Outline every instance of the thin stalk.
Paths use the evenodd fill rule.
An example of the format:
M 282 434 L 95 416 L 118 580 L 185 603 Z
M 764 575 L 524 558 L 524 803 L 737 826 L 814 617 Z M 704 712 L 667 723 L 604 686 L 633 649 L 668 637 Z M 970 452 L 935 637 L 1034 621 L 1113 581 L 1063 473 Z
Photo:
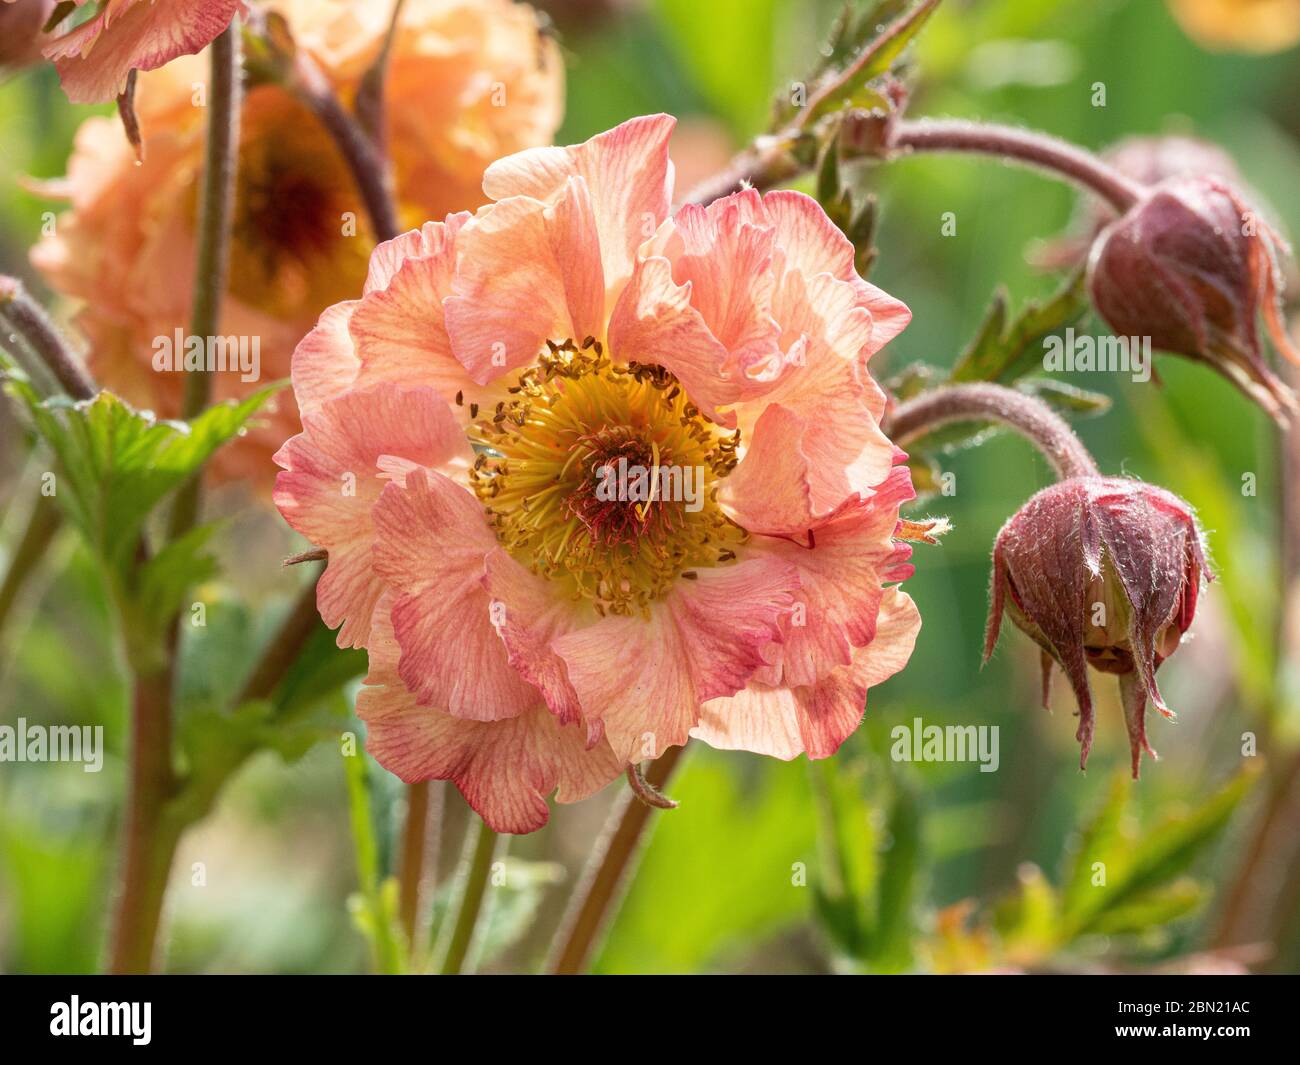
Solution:
M 252 668 L 236 700 L 237 705 L 270 697 L 295 661 L 310 637 L 321 624 L 316 601 L 316 586 L 319 572 L 300 592 Z
M 12 610 L 28 577 L 35 572 L 61 525 L 61 514 L 54 500 L 39 494 L 29 514 L 25 527 L 16 544 L 0 585 L 0 636 L 2 636 Z
M 229 273 L 231 231 L 236 187 L 241 111 L 240 77 L 242 68 L 239 25 L 237 17 L 214 41 L 211 47 L 211 79 L 203 178 L 200 197 L 197 249 L 189 335 L 201 338 L 216 336 L 219 330 L 222 304 Z M 197 475 L 178 491 L 171 515 L 171 531 L 174 538 L 191 529 L 197 519 L 203 478 Z M 210 405 L 215 371 L 207 367 L 186 373 L 182 417 L 192 419 Z
M 170 710 L 171 670 L 164 669 L 136 675 L 131 718 L 131 756 L 120 882 L 109 945 L 107 969 L 112 974 L 145 974 L 152 968 L 168 876 L 180 834 L 180 824 L 167 816 L 167 804 L 177 789 L 172 762 L 172 726 Z
M 310 56 L 301 50 L 294 54 L 286 86 L 319 120 L 338 146 L 355 180 L 377 241 L 382 242 L 396 237 L 400 230 L 390 166 L 384 153 L 355 117 L 344 108 L 325 75 Z
M 90 375 L 46 312 L 30 295 L 18 279 L 0 275 L 0 323 L 20 338 L 41 361 L 64 391 L 75 400 L 92 399 L 98 391 Z
M 406 818 L 402 836 L 399 887 L 399 917 L 414 956 L 420 948 L 420 916 L 419 903 L 424 872 L 424 862 L 427 840 L 430 800 L 430 784 L 426 780 L 409 785 L 407 792 Z
M 168 877 L 183 826 L 179 818 L 169 817 L 169 805 L 179 789 L 172 762 L 172 700 L 181 621 L 177 617 L 168 635 L 165 666 L 133 667 L 134 680 L 128 796 L 120 886 L 110 939 L 108 966 L 113 973 L 145 973 L 152 966 Z M 216 334 L 227 273 L 239 121 L 240 31 L 237 18 L 212 44 L 208 135 L 202 191 L 191 334 L 204 337 Z M 178 494 L 171 516 L 171 533 L 177 537 L 193 526 L 198 510 L 201 479 L 197 474 Z M 210 372 L 203 371 L 187 376 L 183 413 L 190 418 L 208 405 L 211 389 Z
M 916 120 L 899 120 L 890 142 L 894 150 L 961 152 L 979 154 L 1022 163 L 1067 179 L 1095 193 L 1112 205 L 1120 214 L 1124 214 L 1141 196 L 1141 186 L 1105 163 L 1094 154 L 1058 138 L 1026 129 L 967 121 L 925 118 Z
M 641 841 L 653 809 L 641 801 L 629 789 L 618 799 L 560 926 L 546 969 L 553 974 L 578 974 L 585 968 L 604 929 L 617 906 L 641 848 Z M 673 747 L 651 764 L 644 780 L 657 789 L 664 787 L 679 763 L 685 747 Z
M 500 836 L 480 820 L 473 843 L 457 914 L 439 970 L 442 975 L 457 975 L 463 971 L 473 943 L 487 888 Z
M 1049 462 L 1060 479 L 1082 476 L 1099 476 L 1099 470 L 1094 460 L 1072 428 L 1045 402 L 1017 390 L 990 383 L 972 383 L 942 386 L 899 404 L 887 420 L 884 431 L 900 446 L 947 424 L 966 421 L 993 421 L 1008 426 L 1035 445 Z

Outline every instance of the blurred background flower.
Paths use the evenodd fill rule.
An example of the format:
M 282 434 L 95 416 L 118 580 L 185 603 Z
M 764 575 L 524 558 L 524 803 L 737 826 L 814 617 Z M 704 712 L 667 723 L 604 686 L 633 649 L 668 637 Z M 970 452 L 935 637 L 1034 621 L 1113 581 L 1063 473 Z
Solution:
M 184 375 L 154 370 L 155 340 L 189 323 L 197 222 L 197 184 L 206 133 L 207 55 L 186 57 L 139 78 L 135 104 L 145 140 L 144 160 L 138 161 L 115 117 L 90 117 L 77 132 L 66 178 L 41 184 L 42 191 L 69 204 L 32 253 L 32 260 L 54 290 L 80 302 L 77 324 L 89 342 L 92 370 L 102 385 L 167 418 L 179 414 Z M 564 72 L 557 47 L 541 31 L 533 9 L 505 0 L 410 0 L 403 8 L 391 58 L 386 125 L 403 221 L 410 226 L 484 203 L 480 182 L 485 166 L 498 156 L 549 141 L 561 118 Z M 233 373 L 217 374 L 216 399 L 240 396 L 288 375 L 291 350 L 329 304 L 359 295 L 374 237 L 344 160 L 326 131 L 301 102 L 278 84 L 255 84 L 244 97 L 229 286 L 221 334 L 260 338 L 261 378 L 250 382 Z M 377 56 L 388 28 L 388 6 L 352 0 L 275 0 L 270 6 L 285 15 L 298 47 L 313 55 L 345 102 L 354 98 L 361 78 Z M 275 474 L 269 455 L 299 428 L 292 395 L 285 391 L 263 409 L 260 426 L 219 454 L 211 469 L 218 480 L 244 479 L 266 492 Z
M 1215 51 L 1235 51 L 1249 53 L 1272 53 L 1290 49 L 1300 42 L 1300 0 L 1168 0 L 1170 9 L 1183 29 L 1202 46 Z

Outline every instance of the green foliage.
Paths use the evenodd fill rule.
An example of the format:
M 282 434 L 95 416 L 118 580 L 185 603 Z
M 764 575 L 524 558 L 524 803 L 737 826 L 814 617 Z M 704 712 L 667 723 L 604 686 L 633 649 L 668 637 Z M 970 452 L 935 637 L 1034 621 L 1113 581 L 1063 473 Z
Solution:
M 1091 936 L 1123 937 L 1135 943 L 1162 938 L 1171 923 L 1196 913 L 1210 896 L 1207 884 L 1184 874 L 1213 843 L 1255 781 L 1256 771 L 1243 769 L 1199 805 L 1167 813 L 1148 829 L 1140 830 L 1131 812 L 1133 785 L 1125 774 L 1116 774 L 1098 811 L 1080 826 L 1068 848 L 1059 887 L 1053 887 L 1038 867 L 1028 863 L 1020 868 L 1018 890 L 998 901 L 982 923 L 972 929 L 947 927 L 928 947 L 942 969 L 990 968 L 1002 965 L 1033 967 L 1088 950 Z
M 855 967 L 874 972 L 902 972 L 911 967 L 913 960 L 911 943 L 917 927 L 914 912 L 918 890 L 922 823 L 919 798 L 897 773 L 886 786 L 879 783 L 885 765 L 837 758 L 811 765 L 821 824 L 821 865 L 823 873 L 814 890 L 817 917 L 836 951 Z
M 1043 301 L 1029 300 L 1015 317 L 1010 316 L 1010 298 L 1004 287 L 997 290 L 976 335 L 960 355 L 950 374 L 952 381 L 985 381 L 1002 382 L 1014 380 L 1041 363 L 1042 341 L 1080 322 L 1090 309 L 1085 283 L 1085 270 L 1079 269 L 1071 274 L 1052 296 Z
M 57 458 L 64 486 L 56 493 L 68 515 L 98 555 L 113 571 L 124 572 L 137 548 L 140 533 L 151 511 L 164 497 L 194 475 L 220 446 L 234 437 L 258 409 L 282 384 L 268 386 L 239 403 L 229 402 L 213 406 L 190 422 L 160 421 L 148 412 L 138 412 L 107 390 L 87 402 L 75 402 L 61 396 L 43 401 L 26 380 L 16 375 L 11 377 L 8 390 L 22 403 L 39 434 Z

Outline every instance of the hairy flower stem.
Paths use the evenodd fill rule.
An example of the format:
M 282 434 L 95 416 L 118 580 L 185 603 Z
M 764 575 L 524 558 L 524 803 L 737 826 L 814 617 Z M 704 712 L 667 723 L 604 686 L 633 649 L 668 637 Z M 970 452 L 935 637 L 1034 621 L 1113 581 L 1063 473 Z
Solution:
M 424 860 L 427 843 L 431 786 L 427 780 L 408 785 L 406 818 L 402 835 L 399 877 L 399 916 L 413 959 L 420 951 L 421 914 L 418 910 L 424 871 Z
M 611 812 L 604 832 L 595 847 L 581 883 L 577 887 L 562 921 L 545 969 L 552 974 L 573 975 L 583 971 L 634 867 L 643 834 L 652 814 L 652 808 L 641 800 L 629 789 L 620 796 Z M 686 747 L 672 747 L 652 763 L 644 778 L 654 789 L 663 789 L 679 762 Z
M 120 886 L 110 940 L 108 968 L 113 973 L 144 973 L 152 968 L 168 876 L 184 824 L 168 808 L 179 788 L 172 760 L 173 692 L 182 621 L 178 615 L 168 633 L 165 660 L 161 665 L 133 663 L 133 696 L 128 790 Z M 198 246 L 190 327 L 191 335 L 205 337 L 217 334 L 227 276 L 239 128 L 241 68 L 238 19 L 213 41 L 205 166 L 200 198 Z M 197 475 L 178 491 L 169 521 L 172 539 L 192 529 L 199 511 L 201 475 Z M 212 374 L 205 369 L 187 374 L 182 411 L 184 418 L 193 418 L 210 403 Z
M 39 494 L 27 518 L 27 522 L 14 548 L 0 585 L 0 640 L 2 640 L 6 625 L 29 575 L 34 574 L 41 560 L 53 542 L 62 522 L 61 514 L 54 500 Z
M 310 56 L 300 50 L 294 56 L 288 79 L 288 88 L 319 120 L 335 142 L 356 182 L 377 243 L 392 239 L 400 233 L 391 168 L 382 150 L 354 115 L 346 110 L 324 74 Z
M 91 377 L 43 308 L 28 294 L 20 281 L 14 277 L 0 276 L 0 325 L 13 334 L 38 358 L 60 388 L 75 400 L 92 399 L 98 391 Z
M 170 704 L 173 675 L 171 668 L 136 674 L 131 716 L 131 755 L 120 884 L 111 930 L 107 967 L 112 974 L 143 974 L 151 971 L 167 882 L 181 828 L 180 822 L 168 816 L 168 803 L 177 788 L 172 761 L 172 720 Z
M 466 870 L 464 883 L 456 916 L 439 969 L 441 975 L 457 975 L 463 971 L 471 949 L 477 924 L 481 914 L 492 865 L 497 855 L 500 837 L 483 822 L 477 821 L 477 833 L 471 825 L 472 849 Z
M 761 138 L 749 148 L 739 154 L 725 170 L 694 187 L 682 203 L 702 206 L 747 187 L 763 192 L 796 177 L 808 168 L 799 163 L 782 141 L 775 138 Z
M 219 332 L 222 304 L 228 277 L 240 131 L 241 105 L 240 83 L 242 66 L 238 18 L 212 42 L 211 51 L 211 74 L 204 166 L 199 205 L 198 238 L 189 334 L 200 339 L 214 336 Z M 202 477 L 198 474 L 178 491 L 171 513 L 170 530 L 173 539 L 187 532 L 196 522 L 200 505 Z M 214 371 L 208 367 L 186 373 L 181 417 L 192 420 L 211 403 Z
M 899 404 L 886 419 L 885 431 L 899 446 L 949 423 L 972 421 L 993 421 L 1009 427 L 1034 444 L 1050 463 L 1059 479 L 1083 476 L 1100 476 L 1097 465 L 1079 438 L 1065 421 L 1043 401 L 1014 389 L 990 383 L 972 383 L 942 386 Z
M 1141 186 L 1102 161 L 1097 155 L 1053 136 L 1021 128 L 965 121 L 923 118 L 915 120 L 898 119 L 890 136 L 891 159 L 912 152 L 956 152 L 985 155 L 1026 165 L 1059 176 L 1097 194 L 1123 215 L 1141 197 Z M 726 170 L 693 189 L 684 202 L 705 205 L 747 186 L 763 191 L 793 178 L 811 168 L 812 162 L 801 162 L 792 151 L 793 137 L 781 134 L 761 138 L 735 158 Z M 871 151 L 857 157 L 872 158 Z M 845 159 L 856 157 L 846 150 Z
M 1097 194 L 1123 215 L 1141 196 L 1141 186 L 1101 161 L 1097 156 L 1072 144 L 1049 135 L 1020 128 L 958 120 L 921 119 L 898 121 L 889 144 L 896 150 L 961 152 L 986 155 L 1017 162 L 1061 176 Z

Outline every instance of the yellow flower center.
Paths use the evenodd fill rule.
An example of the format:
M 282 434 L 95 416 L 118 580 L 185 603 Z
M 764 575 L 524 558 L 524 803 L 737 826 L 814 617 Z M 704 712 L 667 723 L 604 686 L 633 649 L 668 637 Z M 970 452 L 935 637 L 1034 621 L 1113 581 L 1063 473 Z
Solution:
M 503 546 L 542 576 L 567 583 L 574 598 L 587 598 L 600 614 L 646 614 L 650 603 L 666 594 L 678 577 L 693 579 L 695 569 L 729 563 L 747 534 L 724 514 L 717 500 L 719 482 L 736 466 L 740 431 L 725 431 L 701 414 L 672 375 L 658 366 L 614 363 L 590 338 L 580 347 L 571 341 L 553 345 L 508 388 L 511 397 L 472 425 L 471 436 L 479 452 L 470 479 Z

